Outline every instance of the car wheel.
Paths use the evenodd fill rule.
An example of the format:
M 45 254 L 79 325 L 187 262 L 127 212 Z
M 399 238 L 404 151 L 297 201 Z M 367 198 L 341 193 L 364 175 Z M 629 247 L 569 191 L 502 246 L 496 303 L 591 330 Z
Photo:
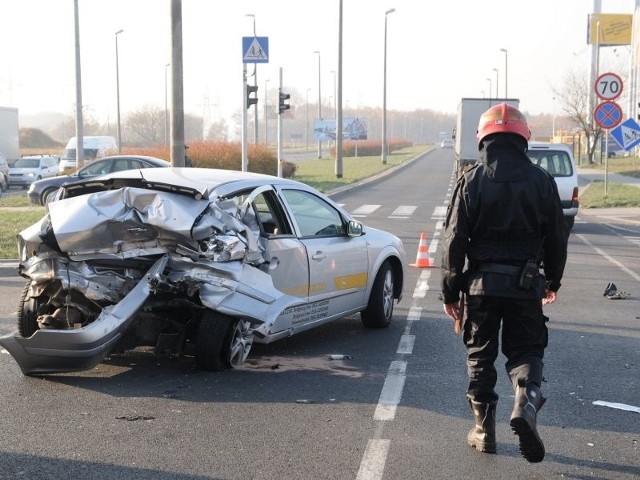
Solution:
M 196 340 L 196 365 L 201 369 L 209 371 L 219 371 L 231 368 L 236 368 L 246 360 L 253 342 L 253 335 L 249 333 L 249 323 L 226 316 L 210 310 L 206 310 L 201 317 Z
M 49 190 L 45 190 L 42 194 L 42 206 L 46 206 L 53 197 L 56 191 L 55 189 L 47 189 Z
M 21 336 L 27 338 L 31 337 L 39 328 L 37 322 L 38 313 L 37 312 L 39 305 L 43 303 L 43 299 L 41 298 L 36 299 L 29 297 L 30 287 L 30 282 L 27 282 L 23 290 L 21 295 L 17 313 L 18 330 Z
M 564 219 L 564 225 L 567 232 L 573 228 L 575 221 L 575 217 L 573 216 L 565 216 Z
M 364 326 L 368 328 L 386 328 L 390 323 L 393 315 L 394 289 L 394 284 L 393 271 L 389 262 L 384 262 L 381 267 L 376 276 L 367 307 L 361 314 L 361 319 Z
M 7 179 L 5 175 L 0 173 L 0 192 L 3 192 L 7 190 L 8 188 L 8 183 Z

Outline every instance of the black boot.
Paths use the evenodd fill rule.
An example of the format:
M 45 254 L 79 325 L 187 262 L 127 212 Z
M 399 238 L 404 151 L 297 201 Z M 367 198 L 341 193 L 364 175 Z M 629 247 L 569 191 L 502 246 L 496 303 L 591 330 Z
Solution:
M 519 436 L 519 445 L 520 451 L 526 460 L 532 463 L 542 462 L 545 454 L 544 445 L 538 433 L 536 426 L 537 413 L 543 405 L 546 399 L 542 395 L 538 386 L 531 384 L 525 386 L 518 384 L 515 388 L 516 392 L 514 406 L 510 421 L 510 425 L 515 434 Z
M 495 416 L 497 402 L 483 403 L 472 400 L 469 400 L 470 405 L 475 419 L 475 427 L 470 430 L 467 437 L 468 444 L 476 449 L 480 452 L 489 453 L 496 453 Z

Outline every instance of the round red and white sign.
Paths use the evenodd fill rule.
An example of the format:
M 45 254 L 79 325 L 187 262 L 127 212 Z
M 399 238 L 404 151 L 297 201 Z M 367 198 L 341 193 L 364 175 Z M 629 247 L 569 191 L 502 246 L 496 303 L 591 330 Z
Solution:
M 604 100 L 613 100 L 617 98 L 621 95 L 623 88 L 623 83 L 621 78 L 617 74 L 608 72 L 600 75 L 597 79 L 594 86 L 597 96 Z

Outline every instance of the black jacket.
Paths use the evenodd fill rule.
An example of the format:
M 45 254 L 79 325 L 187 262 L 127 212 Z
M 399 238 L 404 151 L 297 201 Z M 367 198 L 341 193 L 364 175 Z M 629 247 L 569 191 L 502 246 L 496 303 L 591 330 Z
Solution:
M 507 265 L 516 271 L 531 258 L 543 266 L 547 287 L 554 291 L 559 289 L 565 265 L 567 248 L 562 209 L 555 182 L 550 174 L 530 161 L 526 154 L 527 143 L 521 137 L 513 134 L 495 134 L 483 143 L 478 163 L 458 179 L 452 201 L 448 208 L 445 224 L 442 263 L 442 289 L 444 304 L 459 301 L 461 291 L 467 291 L 471 294 L 499 296 L 514 298 L 540 298 L 544 292 L 545 280 L 541 275 L 529 290 L 518 287 L 518 275 L 483 271 L 482 266 Z

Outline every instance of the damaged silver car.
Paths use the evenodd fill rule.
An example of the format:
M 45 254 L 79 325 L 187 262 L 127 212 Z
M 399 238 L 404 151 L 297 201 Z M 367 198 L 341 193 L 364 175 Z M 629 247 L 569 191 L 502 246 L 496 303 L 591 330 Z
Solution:
M 402 242 L 392 234 L 364 226 L 323 194 L 302 183 L 270 176 L 234 171 L 192 168 L 127 170 L 65 186 L 48 206 L 45 218 L 18 234 L 19 274 L 28 280 L 18 307 L 18 331 L 0 338 L 0 343 L 14 358 L 25 375 L 93 369 L 108 354 L 122 352 L 141 346 L 154 346 L 157 353 L 180 355 L 192 350 L 198 368 L 213 371 L 236 367 L 246 359 L 254 342 L 268 343 L 358 312 L 365 327 L 384 328 L 392 321 L 394 301 L 401 300 L 405 259 Z

